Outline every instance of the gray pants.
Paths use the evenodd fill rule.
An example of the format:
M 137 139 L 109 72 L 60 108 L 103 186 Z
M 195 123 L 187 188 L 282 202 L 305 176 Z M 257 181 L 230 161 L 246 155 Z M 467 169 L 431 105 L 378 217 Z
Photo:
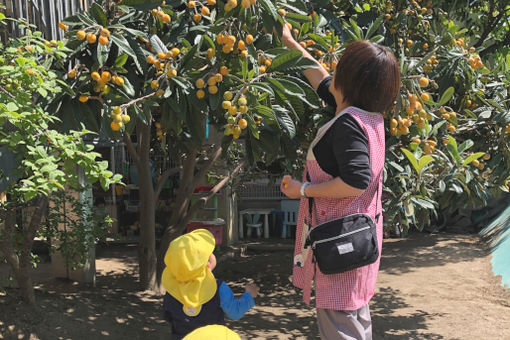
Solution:
M 372 340 L 372 324 L 368 304 L 355 311 L 340 311 L 317 308 L 317 315 L 318 325 L 321 337 L 322 340 Z

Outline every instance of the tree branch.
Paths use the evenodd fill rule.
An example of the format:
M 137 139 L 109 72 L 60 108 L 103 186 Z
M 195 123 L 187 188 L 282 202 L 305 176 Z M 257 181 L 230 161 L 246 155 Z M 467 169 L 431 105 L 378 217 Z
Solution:
M 136 150 L 135 149 L 131 141 L 130 136 L 125 133 L 123 135 L 124 142 L 126 146 L 131 157 L 136 164 L 137 166 L 140 162 L 140 160 Z
M 503 41 L 496 42 L 480 52 L 480 54 L 482 58 L 491 53 L 499 47 L 508 46 L 510 45 L 510 30 L 508 31 L 507 32 L 505 37 Z
M 176 225 L 178 221 L 180 216 L 184 215 L 187 209 L 190 195 L 193 191 L 194 187 L 192 187 L 194 170 L 197 158 L 196 155 L 197 151 L 197 147 L 192 146 L 188 151 L 187 156 L 184 161 L 183 166 L 183 170 L 181 182 L 177 192 L 176 199 L 176 206 L 173 210 L 169 225 L 171 226 Z
M 180 167 L 171 168 L 166 170 L 162 173 L 155 190 L 155 200 L 157 200 L 162 190 L 165 183 L 168 179 L 171 176 L 179 172 L 182 168 L 182 167 L 178 166 Z
M 0 86 L 0 90 L 5 93 L 12 98 L 14 98 L 16 97 L 12 94 L 2 86 Z
M 35 210 L 30 220 L 30 223 L 27 229 L 24 230 L 24 240 L 22 248 L 22 253 L 29 255 L 32 249 L 32 245 L 38 229 L 39 229 L 43 214 L 45 210 L 48 205 L 48 196 L 41 196 L 36 203 Z
M 16 216 L 15 212 L 11 209 L 10 213 L 5 214 L 4 225 L 4 237 L 0 239 L 0 246 L 5 257 L 7 261 L 11 266 L 14 271 L 19 270 L 19 258 L 14 249 L 13 244 L 12 236 L 14 224 L 15 224 Z
M 210 190 L 209 195 L 200 198 L 196 203 L 192 205 L 182 222 L 184 226 L 189 222 L 192 217 L 198 210 L 206 205 L 208 201 L 214 197 L 233 177 L 236 174 L 241 170 L 245 163 L 243 160 L 229 175 L 224 178 L 219 182 Z
M 212 155 L 200 169 L 196 176 L 194 176 L 193 184 L 193 188 L 195 188 L 201 180 L 207 173 L 210 169 L 215 161 L 221 156 L 222 151 L 222 147 L 218 145 L 216 145 L 214 151 L 213 149 Z
M 472 46 L 476 48 L 480 47 L 494 29 L 499 21 L 505 13 L 504 7 L 500 10 L 498 15 L 495 17 L 491 16 L 494 11 L 494 5 L 495 5 L 494 1 L 491 1 L 487 17 L 489 18 L 484 26 L 484 29 L 478 40 L 478 41 Z
M 141 161 L 143 162 L 147 162 L 149 161 L 150 153 L 150 146 L 151 132 L 150 125 L 149 125 L 142 122 L 140 124 L 141 136 L 141 140 L 139 140 L 139 143 L 141 152 L 139 156 Z

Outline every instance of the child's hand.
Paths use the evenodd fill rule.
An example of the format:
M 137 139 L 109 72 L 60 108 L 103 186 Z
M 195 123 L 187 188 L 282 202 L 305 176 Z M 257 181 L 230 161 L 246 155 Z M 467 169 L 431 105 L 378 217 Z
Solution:
M 254 298 L 256 298 L 259 292 L 260 288 L 255 284 L 249 283 L 251 284 L 247 284 L 245 290 Z

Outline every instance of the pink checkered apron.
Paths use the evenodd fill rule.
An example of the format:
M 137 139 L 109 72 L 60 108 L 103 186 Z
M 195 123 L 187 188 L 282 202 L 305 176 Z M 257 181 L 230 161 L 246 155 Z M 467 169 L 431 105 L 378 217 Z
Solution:
M 307 199 L 301 199 L 299 209 L 294 256 L 293 277 L 293 284 L 297 287 L 303 289 L 303 301 L 309 305 L 313 280 L 315 284 L 315 304 L 317 308 L 337 310 L 356 310 L 366 305 L 373 296 L 381 257 L 373 264 L 342 273 L 336 274 L 323 274 L 312 260 L 311 251 L 303 249 L 305 238 L 308 228 L 305 223 L 305 218 L 309 213 Z M 377 182 L 378 174 L 383 170 L 385 158 L 385 145 L 384 122 L 381 114 L 369 113 L 355 107 L 349 107 L 336 116 L 332 121 L 336 119 L 343 114 L 351 114 L 363 129 L 368 137 L 369 156 L 372 175 L 367 189 L 361 196 L 340 199 L 336 198 L 314 198 L 314 205 L 312 215 L 312 228 L 318 224 L 340 217 L 355 213 L 365 213 L 375 219 L 377 213 L 381 214 L 376 222 L 379 253 L 381 252 L 383 234 L 380 196 L 382 192 L 382 174 Z M 313 144 L 308 153 L 305 170 L 309 172 L 311 183 L 318 183 L 330 181 L 334 178 L 320 168 L 311 151 Z M 323 135 L 332 123 L 317 134 Z M 377 187 L 379 185 L 379 197 L 376 197 Z M 376 205 L 376 200 L 380 201 Z

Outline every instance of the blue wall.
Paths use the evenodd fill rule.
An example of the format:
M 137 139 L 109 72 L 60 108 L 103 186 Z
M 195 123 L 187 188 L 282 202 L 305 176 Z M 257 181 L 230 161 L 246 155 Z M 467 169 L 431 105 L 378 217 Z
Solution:
M 480 233 L 480 235 L 487 239 L 491 248 L 491 259 L 492 269 L 495 275 L 502 275 L 502 280 L 501 284 L 510 289 L 510 205 L 493 221 L 485 228 Z

